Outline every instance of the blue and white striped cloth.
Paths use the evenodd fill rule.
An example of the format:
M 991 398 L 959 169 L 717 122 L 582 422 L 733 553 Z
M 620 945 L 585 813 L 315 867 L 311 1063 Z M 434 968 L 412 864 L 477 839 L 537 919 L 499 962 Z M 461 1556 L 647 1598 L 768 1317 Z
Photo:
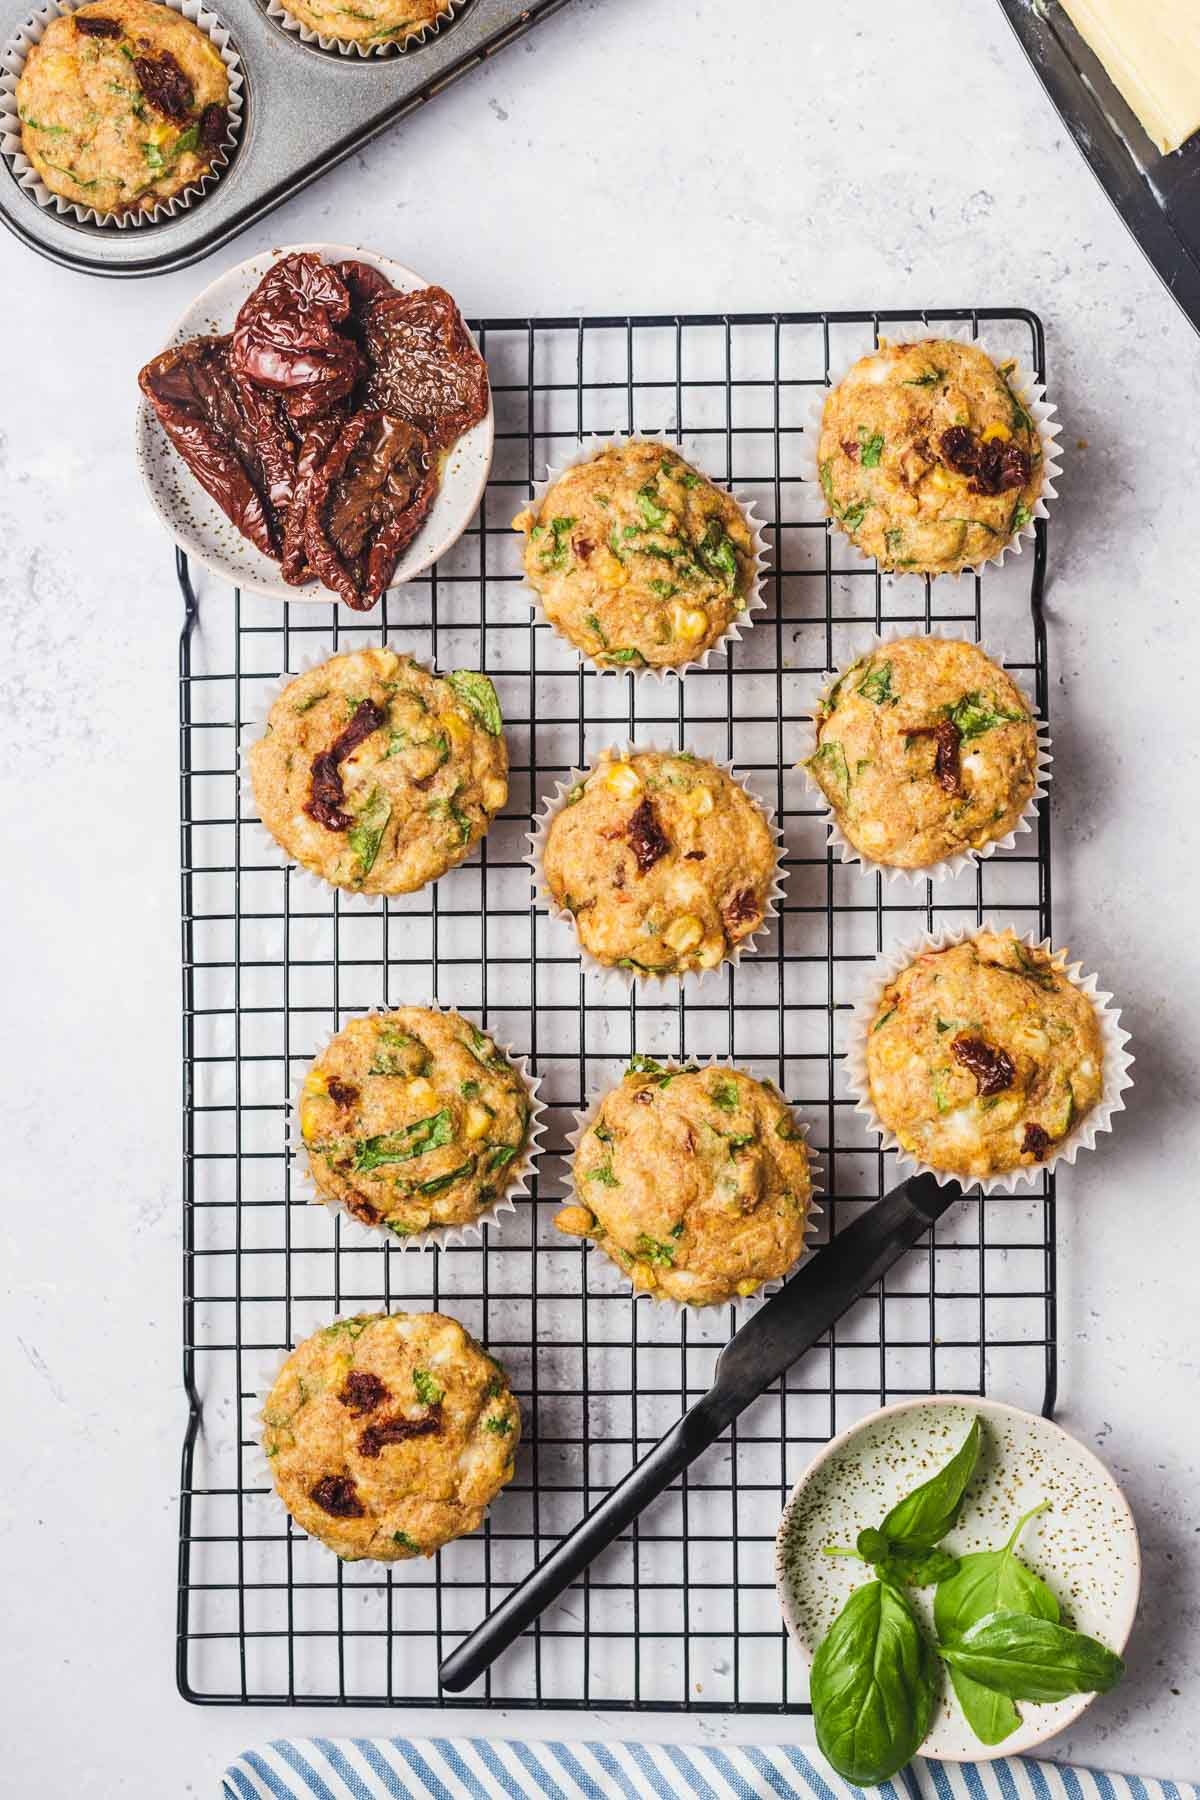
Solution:
M 332 1739 L 279 1740 L 260 1750 L 247 1751 L 225 1772 L 223 1800 L 852 1800 L 862 1800 L 863 1792 L 835 1774 L 817 1751 L 789 1746 L 650 1745 L 637 1742 L 529 1742 L 458 1738 Z M 982 1763 L 946 1764 L 917 1760 L 903 1775 L 873 1791 L 889 1800 L 1200 1800 L 1197 1784 L 1126 1777 L 1016 1757 Z

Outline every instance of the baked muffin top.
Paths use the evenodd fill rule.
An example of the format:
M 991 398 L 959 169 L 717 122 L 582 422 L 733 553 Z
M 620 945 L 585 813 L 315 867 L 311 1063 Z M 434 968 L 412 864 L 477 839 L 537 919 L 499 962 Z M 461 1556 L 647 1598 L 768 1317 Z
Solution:
M 883 989 L 867 1039 L 868 1092 L 880 1119 L 910 1154 L 941 1172 L 976 1180 L 1041 1163 L 1100 1100 L 1103 1086 L 1103 1043 L 1098 1017 L 1090 1000 L 1061 970 L 1066 955 L 1028 948 L 1013 932 L 982 931 L 960 945 L 922 953 Z
M 336 656 L 290 682 L 271 708 L 265 733 L 249 750 L 249 770 L 263 825 L 292 859 L 334 885 L 374 894 L 410 892 L 439 877 L 469 854 L 507 798 L 507 757 L 498 700 L 488 677 L 465 669 L 438 678 L 390 649 L 373 648 Z
M 404 41 L 420 32 L 451 10 L 454 0 L 357 0 L 341 5 L 336 0 L 280 0 L 285 11 L 318 35 L 361 44 L 374 48 Z
M 360 1314 L 317 1331 L 290 1354 L 273 1384 L 263 1411 L 263 1447 L 278 1495 L 298 1526 L 346 1560 L 396 1561 L 434 1553 L 441 1545 L 481 1527 L 487 1506 L 511 1476 L 522 1423 L 505 1371 L 454 1319 L 435 1313 Z
M 323 1050 L 304 1079 L 299 1123 L 312 1177 L 321 1194 L 342 1202 L 362 1223 L 385 1226 L 401 1239 L 431 1228 L 472 1222 L 504 1193 L 522 1167 L 529 1141 L 530 1094 L 518 1071 L 485 1033 L 459 1014 L 408 1007 L 352 1020 Z
M 934 339 L 920 344 L 891 344 L 857 361 L 826 399 L 819 436 L 818 471 L 828 513 L 861 550 L 885 569 L 923 573 L 955 572 L 995 555 L 1030 518 L 1044 482 L 1044 457 L 1036 423 L 1010 383 L 1016 364 L 995 365 L 976 345 Z
M 596 961 L 642 974 L 684 972 L 714 967 L 763 921 L 776 870 L 777 849 L 762 809 L 731 777 L 712 763 L 681 752 L 609 750 L 571 792 L 548 826 L 543 871 L 555 903 L 572 914 L 581 945 Z
M 606 449 L 561 474 L 538 504 L 517 515 L 512 525 L 525 533 L 524 571 L 552 623 L 586 656 L 603 668 L 676 668 L 703 655 L 745 608 L 754 579 L 753 533 L 739 504 L 667 446 L 635 439 Z
M 1026 700 L 1009 676 L 974 644 L 919 636 L 882 645 L 844 671 L 823 698 L 816 716 L 817 749 L 805 765 L 828 799 L 844 835 L 863 856 L 893 867 L 922 868 L 1005 837 L 1017 824 L 1037 782 L 1037 732 Z
M 728 1068 L 666 1067 L 646 1057 L 634 1057 L 622 1082 L 603 1098 L 577 1148 L 572 1171 L 578 1200 L 565 1206 L 554 1222 L 563 1233 L 588 1237 L 628 1274 L 635 1287 L 659 1297 L 701 1306 L 752 1294 L 763 1282 L 784 1276 L 800 1256 L 812 1188 L 806 1144 L 787 1106 L 773 1087 Z
M 196 25 L 168 6 L 149 0 L 97 0 L 54 18 L 28 54 L 16 90 L 25 153 L 50 192 L 102 214 L 147 210 L 179 193 L 202 176 L 227 136 L 229 85 L 227 69 L 216 47 Z

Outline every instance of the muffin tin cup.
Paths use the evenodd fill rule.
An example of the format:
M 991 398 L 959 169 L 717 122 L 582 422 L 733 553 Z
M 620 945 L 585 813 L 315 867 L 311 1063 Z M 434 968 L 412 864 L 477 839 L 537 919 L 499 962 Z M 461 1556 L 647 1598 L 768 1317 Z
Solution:
M 85 0 L 53 0 L 35 11 L 4 50 L 0 78 L 0 152 L 8 162 L 19 186 L 43 208 L 83 223 L 123 230 L 175 217 L 211 188 L 231 159 L 242 125 L 244 79 L 240 57 L 232 47 L 230 33 L 217 16 L 195 0 L 161 0 L 201 30 L 219 53 L 227 71 L 229 90 L 226 135 L 210 168 L 178 194 L 146 210 L 117 215 L 81 205 L 51 192 L 44 184 L 23 149 L 16 90 L 27 56 L 55 18 L 72 14 Z
M 1134 1083 L 1128 1071 L 1134 1059 L 1126 1049 L 1130 1035 L 1120 1027 L 1120 1010 L 1111 1005 L 1112 994 L 1099 990 L 1096 974 L 1082 975 L 1082 962 L 1066 963 L 1067 950 L 1053 951 L 1049 938 L 1038 940 L 1032 931 L 1015 935 L 1026 947 L 1052 956 L 1056 968 L 1089 999 L 1099 1022 L 1103 1048 L 1103 1088 L 1099 1101 L 1043 1161 L 982 1179 L 965 1177 L 937 1169 L 908 1152 L 880 1118 L 871 1099 L 867 1062 L 867 1046 L 882 989 L 919 955 L 961 944 L 984 932 L 997 932 L 1006 928 L 986 919 L 983 924 L 923 934 L 893 949 L 877 962 L 852 1010 L 846 1038 L 845 1063 L 847 1085 L 856 1102 L 855 1110 L 881 1138 L 880 1149 L 897 1151 L 904 1177 L 914 1173 L 931 1173 L 941 1186 L 959 1179 L 966 1191 L 981 1190 L 984 1195 L 1015 1192 L 1020 1186 L 1031 1185 L 1061 1162 L 1073 1165 L 1080 1150 L 1094 1149 L 1099 1134 L 1111 1130 L 1113 1117 L 1125 1108 L 1124 1094 Z
M 755 942 L 778 915 L 777 902 L 783 898 L 787 874 L 784 862 L 786 847 L 773 807 L 750 789 L 745 778 L 737 774 L 732 762 L 720 761 L 651 737 L 636 743 L 631 742 L 599 752 L 591 768 L 571 768 L 566 779 L 555 783 L 555 793 L 546 799 L 527 836 L 531 847 L 524 860 L 531 870 L 536 899 L 545 903 L 552 918 L 569 922 L 584 969 L 602 981 L 621 986 L 627 993 L 653 991 L 675 984 L 699 986 L 705 977 L 738 965 L 743 953 L 758 948 Z M 550 826 L 565 806 L 571 790 L 595 771 L 602 755 L 612 753 L 621 758 L 650 751 L 690 755 L 721 770 L 750 797 L 765 820 L 776 848 L 776 861 L 760 924 L 746 936 L 712 969 L 642 973 L 603 963 L 587 951 L 580 940 L 572 915 L 556 902 L 545 877 L 544 862 Z
M 754 623 L 753 614 L 766 606 L 763 590 L 768 572 L 766 539 L 752 499 L 746 492 L 727 490 L 707 472 L 698 458 L 687 454 L 686 460 L 715 486 L 730 492 L 752 529 L 753 575 L 743 611 L 737 613 L 725 631 L 700 656 L 669 667 L 643 666 L 632 670 L 595 662 L 549 619 L 537 590 L 526 579 L 522 585 L 535 615 L 577 652 L 581 663 L 596 674 L 620 677 L 631 673 L 635 679 L 663 682 L 669 677 L 682 677 L 689 669 L 706 668 L 714 655 L 729 655 L 730 649 Z M 632 444 L 650 443 L 685 456 L 684 448 L 664 432 L 635 432 L 603 436 L 592 434 L 558 464 L 548 465 L 545 478 L 532 483 L 533 495 L 525 507 L 538 510 L 552 485 L 568 470 L 591 461 L 604 451 Z
M 271 1463 L 263 1447 L 266 1424 L 264 1415 L 268 1398 L 285 1364 L 297 1348 L 318 1331 L 360 1317 L 393 1317 L 389 1311 L 377 1309 L 364 1313 L 362 1309 L 343 1310 L 331 1316 L 314 1303 L 293 1303 L 293 1319 L 303 1314 L 305 1323 L 293 1323 L 293 1345 L 273 1358 L 266 1355 L 251 1364 L 245 1374 L 245 1387 L 258 1403 L 249 1417 L 250 1437 L 243 1450 L 243 1482 L 246 1489 L 260 1485 L 270 1492 L 299 1535 L 309 1539 L 344 1568 L 377 1572 L 380 1583 L 404 1565 L 431 1560 L 423 1555 L 390 1559 L 341 1557 L 295 1523 L 275 1485 Z M 505 1493 L 506 1482 L 490 1504 L 495 1505 Z M 418 1309 L 423 1312 L 442 1311 L 440 1306 Z M 522 1409 L 522 1440 L 525 1434 L 526 1418 Z M 451 1540 L 441 1551 L 449 1551 L 458 1540 Z M 413 1309 L 405 1307 L 395 1309 L 397 1313 L 407 1313 Z M 478 1534 L 466 1533 L 468 1541 Z
M 1043 485 L 1028 520 L 1000 548 L 957 571 L 930 573 L 929 579 L 956 580 L 990 564 L 1001 567 L 1007 554 L 1021 555 L 1024 541 L 1034 542 L 1036 520 L 1049 517 L 1049 502 L 1057 499 L 1056 483 L 1061 473 L 1061 422 L 1054 418 L 1057 408 L 1045 400 L 1045 387 L 1016 359 L 988 344 L 985 338 L 973 338 L 967 326 L 947 324 L 907 329 L 887 342 L 917 343 L 940 340 L 972 344 L 984 352 L 997 367 L 1004 361 L 1014 364 L 1009 384 L 1035 423 L 1043 450 Z M 809 397 L 806 427 L 799 440 L 797 462 L 801 478 L 819 484 L 819 444 L 824 408 L 829 395 L 862 357 L 858 355 L 830 374 L 828 388 L 818 389 Z M 837 531 L 840 541 L 861 567 L 874 570 L 879 566 L 826 514 L 830 527 Z M 880 570 L 892 580 L 910 577 L 925 581 L 926 573 L 920 570 Z
M 403 40 L 372 44 L 359 40 L 337 38 L 316 32 L 287 11 L 278 0 L 265 0 L 265 12 L 275 24 L 298 37 L 302 43 L 344 56 L 371 59 L 401 55 L 423 43 L 453 21 L 462 8 L 463 0 L 452 0 L 446 9 Z
M 329 882 L 293 858 L 262 824 L 251 776 L 248 751 L 263 736 L 271 708 L 295 679 L 335 657 L 354 654 L 356 649 L 337 649 L 325 643 L 296 658 L 296 667 L 275 678 L 264 678 L 262 689 L 253 706 L 254 717 L 243 722 L 238 743 L 238 786 L 243 828 L 249 830 L 263 857 L 291 875 L 316 902 L 327 904 L 331 895 L 339 895 L 342 910 L 367 913 L 380 909 L 387 900 L 402 900 L 417 889 L 394 894 L 368 893 Z M 469 862 L 487 835 L 486 831 L 463 859 L 434 880 L 442 881 Z M 431 675 L 438 675 L 432 664 L 411 656 L 415 665 Z M 392 644 L 361 646 L 365 648 L 393 648 Z
M 1010 675 L 1030 710 L 1037 738 L 1034 787 L 1016 824 L 1004 835 L 979 848 L 967 850 L 931 864 L 910 868 L 882 863 L 872 859 L 848 841 L 823 789 L 809 770 L 808 762 L 818 747 L 818 711 L 806 717 L 804 747 L 797 765 L 802 771 L 807 788 L 818 797 L 828 835 L 828 844 L 836 850 L 842 864 L 859 864 L 865 874 L 879 874 L 888 884 L 898 879 L 915 881 L 951 879 L 1001 850 L 1012 850 L 1019 835 L 1031 831 L 1036 823 L 1039 801 L 1045 797 L 1053 760 L 1049 728 L 1014 676 Z M 935 628 L 928 632 L 916 632 L 910 627 L 896 626 L 874 637 L 858 657 L 849 658 L 844 667 L 899 640 L 920 636 L 957 642 L 966 640 L 948 628 Z M 1002 660 L 981 643 L 975 646 L 1002 668 Z M 838 678 L 837 674 L 823 685 L 819 698 L 824 699 Z
M 540 1139 L 545 1130 L 545 1106 L 539 1096 L 541 1078 L 528 1072 L 528 1059 L 510 1045 L 495 1046 L 503 1053 L 526 1089 L 530 1110 L 525 1149 L 512 1167 L 512 1174 L 500 1197 L 473 1220 L 430 1228 L 403 1238 L 381 1223 L 372 1225 L 359 1219 L 343 1199 L 325 1193 L 313 1179 L 300 1127 L 304 1083 L 313 1064 L 294 1080 L 288 1106 L 286 1144 L 293 1170 L 293 1190 L 308 1201 L 318 1203 L 343 1217 L 342 1232 L 361 1248 L 386 1242 L 402 1248 L 423 1250 L 436 1246 L 463 1245 L 482 1238 L 484 1225 L 501 1230 L 505 1215 L 515 1213 L 517 1201 L 528 1196 L 528 1184 L 542 1150 Z M 468 1017 L 455 1008 L 427 999 L 402 1003 L 441 1014 Z M 395 1006 L 372 1007 L 354 1017 L 386 1018 L 399 1009 Z
M 599 1246 L 587 1241 L 605 1263 L 610 1263 L 618 1278 L 627 1285 L 631 1299 L 648 1301 L 687 1314 L 703 1313 L 711 1315 L 733 1306 L 739 1326 L 747 1315 L 782 1287 L 813 1251 L 818 1220 L 824 1212 L 816 1197 L 824 1192 L 819 1169 L 808 1142 L 809 1125 L 797 1119 L 789 1101 L 781 1094 L 805 1143 L 808 1160 L 810 1193 L 806 1209 L 802 1246 L 794 1264 L 782 1275 L 765 1282 L 751 1294 L 697 1305 L 634 1287 L 622 1267 Z M 589 1200 L 579 1191 L 574 1178 L 574 1161 L 581 1139 L 593 1121 L 604 1098 L 613 1090 L 610 1086 L 594 1093 L 585 1108 L 576 1112 L 574 1128 L 566 1135 L 569 1150 L 561 1155 L 567 1171 L 567 1191 L 561 1204 L 576 1202 L 591 1212 Z M 701 1056 L 686 1059 L 700 1069 L 746 1074 L 746 1070 L 728 1059 Z M 683 1067 L 666 1057 L 662 1059 L 665 1067 Z M 563 1246 L 573 1241 L 565 1234 L 560 1234 Z

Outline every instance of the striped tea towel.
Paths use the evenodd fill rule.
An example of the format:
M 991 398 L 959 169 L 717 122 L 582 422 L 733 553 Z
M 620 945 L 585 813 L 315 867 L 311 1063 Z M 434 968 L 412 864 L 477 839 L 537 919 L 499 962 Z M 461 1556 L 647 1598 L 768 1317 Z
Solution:
M 862 1800 L 862 1791 L 837 1776 L 817 1751 L 787 1746 L 650 1745 L 637 1742 L 530 1742 L 459 1738 L 317 1739 L 280 1740 L 242 1755 L 224 1774 L 223 1800 Z M 1120 1776 L 1016 1757 L 981 1763 L 947 1764 L 917 1760 L 904 1774 L 874 1791 L 890 1800 L 1200 1800 L 1198 1785 Z

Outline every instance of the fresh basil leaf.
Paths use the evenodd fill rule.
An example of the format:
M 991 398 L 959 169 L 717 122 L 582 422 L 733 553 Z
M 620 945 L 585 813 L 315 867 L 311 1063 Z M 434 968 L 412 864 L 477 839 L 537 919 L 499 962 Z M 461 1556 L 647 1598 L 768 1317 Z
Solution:
M 377 789 L 372 791 L 347 833 L 347 843 L 357 862 L 356 877 L 361 880 L 369 873 L 377 856 L 392 810 L 390 801 Z
M 696 559 L 707 572 L 721 580 L 728 594 L 733 594 L 736 588 L 738 574 L 735 546 L 717 517 L 709 521 L 703 538 L 693 545 Z
M 912 1759 L 927 1734 L 935 1706 L 937 1687 L 936 1661 L 904 1596 L 888 1584 L 874 1581 L 854 1591 L 819 1646 L 812 1665 L 810 1691 L 818 1747 L 844 1779 L 863 1786 L 888 1780 Z
M 1051 1704 L 1075 1694 L 1105 1692 L 1116 1685 L 1125 1669 L 1121 1658 L 1094 1639 L 1047 1619 L 1001 1609 L 979 1620 L 959 1641 L 939 1647 L 946 1664 L 981 1684 L 1012 1699 Z
M 884 1517 L 880 1529 L 892 1548 L 933 1548 L 955 1524 L 978 1456 L 980 1441 L 980 1422 L 976 1417 L 960 1449 L 945 1467 L 903 1499 Z
M 434 1177 L 412 1185 L 408 1191 L 413 1194 L 431 1196 L 443 1192 L 461 1180 L 470 1178 L 476 1166 L 476 1158 L 470 1157 L 467 1162 L 443 1175 Z
M 453 1124 L 450 1110 L 443 1109 L 436 1113 L 394 1132 L 359 1140 L 354 1145 L 354 1168 L 356 1173 L 369 1172 L 383 1165 L 406 1162 L 450 1142 L 453 1137 Z
M 1021 1724 L 1021 1716 L 1010 1698 L 984 1686 L 952 1666 L 949 1671 L 952 1688 L 970 1728 L 983 1744 L 990 1745 L 1001 1743 Z
M 892 688 L 893 664 L 889 661 L 870 669 L 855 690 L 878 705 L 891 703 L 899 698 Z
M 449 672 L 445 678 L 457 697 L 491 736 L 500 737 L 503 729 L 502 715 L 494 685 L 488 676 L 480 672 L 463 669 Z
M 865 435 L 865 428 L 860 428 L 860 465 L 865 468 L 873 468 L 879 466 L 885 444 L 883 436 L 879 434 Z
M 950 720 L 958 729 L 964 742 L 1007 722 L 1025 722 L 1028 715 L 1020 711 L 1007 711 L 998 707 L 993 696 L 975 691 L 962 696 L 949 713 Z
M 819 784 L 824 788 L 826 780 L 831 783 L 844 806 L 849 799 L 850 777 L 843 746 L 835 740 L 825 740 L 808 762 L 808 767 L 816 774 Z M 822 769 L 825 774 L 825 780 L 820 777 Z
M 961 1637 L 973 1625 L 990 1614 L 1001 1611 L 1020 1613 L 1059 1622 L 1060 1611 L 1057 1599 L 1045 1583 L 1015 1556 L 1015 1545 L 1024 1526 L 1048 1504 L 1044 1502 L 1020 1518 L 1005 1546 L 998 1550 L 969 1553 L 959 1559 L 957 1572 L 938 1585 L 934 1612 L 935 1626 L 939 1639 L 946 1644 Z

